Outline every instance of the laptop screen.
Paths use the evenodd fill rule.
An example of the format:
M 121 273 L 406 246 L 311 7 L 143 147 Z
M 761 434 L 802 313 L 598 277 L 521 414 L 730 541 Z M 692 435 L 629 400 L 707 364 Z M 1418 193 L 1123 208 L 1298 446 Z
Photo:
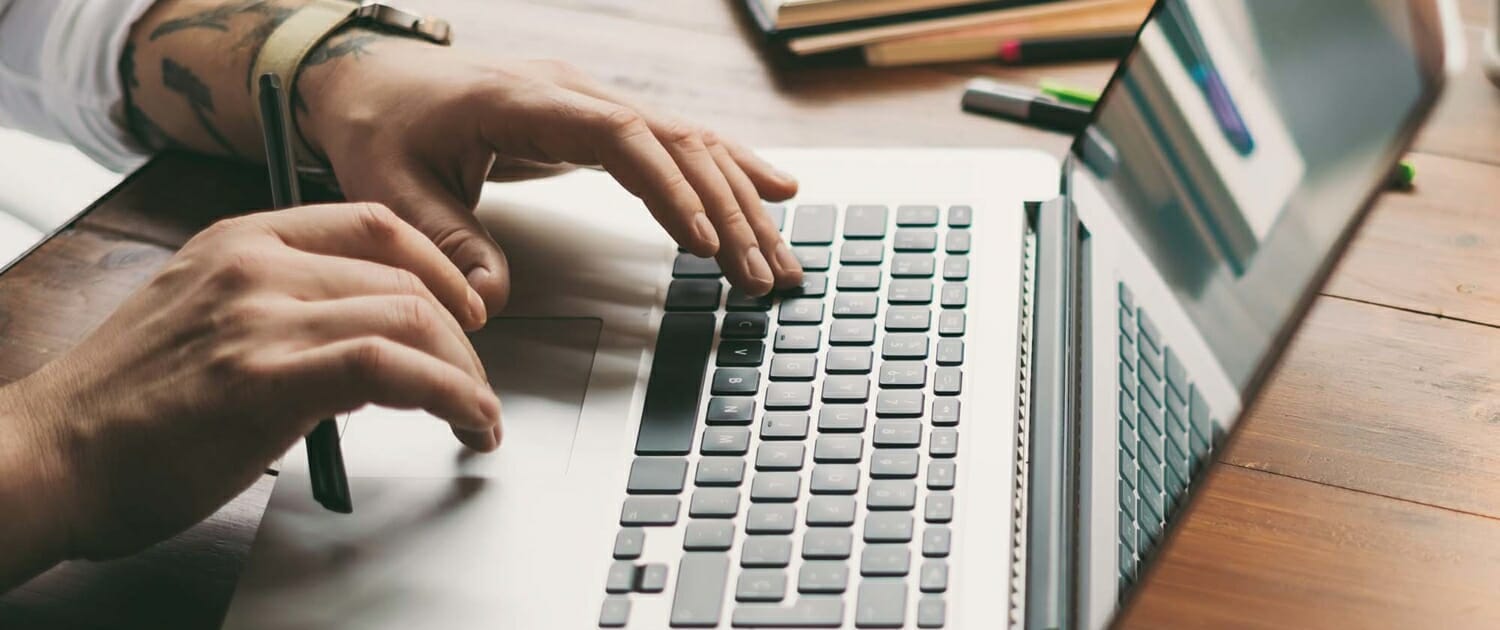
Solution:
M 1141 31 L 1139 42 L 1095 110 L 1095 119 L 1071 149 L 1082 166 L 1073 176 L 1091 178 L 1160 272 L 1230 378 L 1243 394 L 1357 212 L 1389 173 L 1397 152 L 1408 141 L 1412 122 L 1426 110 L 1433 91 L 1418 42 L 1422 16 L 1403 0 L 1163 0 Z

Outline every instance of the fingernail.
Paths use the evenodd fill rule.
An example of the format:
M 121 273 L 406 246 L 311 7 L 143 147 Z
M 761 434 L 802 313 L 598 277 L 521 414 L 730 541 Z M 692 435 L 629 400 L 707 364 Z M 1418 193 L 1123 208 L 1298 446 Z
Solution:
M 699 213 L 694 220 L 694 227 L 699 239 L 708 244 L 716 250 L 720 244 L 716 231 L 712 223 L 709 219 L 706 214 Z
M 476 386 L 476 391 L 478 395 L 479 405 L 479 410 L 483 418 L 487 421 L 498 423 L 500 409 L 499 408 L 500 404 L 498 398 L 489 386 L 481 384 Z
M 760 282 L 770 283 L 774 283 L 774 277 L 768 263 L 757 245 L 747 249 L 746 258 L 746 274 L 753 279 Z
M 784 171 L 774 167 L 772 167 L 774 176 L 788 183 L 796 183 L 796 177 Z
M 495 445 L 497 449 L 501 442 L 501 438 L 502 434 L 501 429 L 499 424 L 492 428 L 492 433 L 494 440 Z
M 776 260 L 784 272 L 797 272 L 802 270 L 800 263 L 787 244 L 784 241 L 777 246 L 775 253 Z
M 471 284 L 468 290 L 468 304 L 467 306 L 471 320 L 477 328 L 482 326 L 487 319 L 486 309 L 482 299 L 477 291 Z

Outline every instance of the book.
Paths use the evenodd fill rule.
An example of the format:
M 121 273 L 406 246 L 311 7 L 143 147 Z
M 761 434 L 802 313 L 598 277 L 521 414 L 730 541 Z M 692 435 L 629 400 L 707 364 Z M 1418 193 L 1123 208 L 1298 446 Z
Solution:
M 1002 43 L 1019 38 L 1101 35 L 1130 35 L 1136 31 L 1149 13 L 1152 4 L 1151 0 L 1088 0 L 1065 3 L 1076 10 L 1029 15 L 1021 19 L 1013 19 L 913 36 L 876 41 L 864 45 L 865 61 L 872 66 L 890 66 L 997 59 L 1000 55 Z
M 1050 0 L 1045 2 L 1020 2 L 997 8 L 991 7 L 979 11 L 884 23 L 830 32 L 798 36 L 787 39 L 786 44 L 790 51 L 799 55 L 808 55 L 864 46 L 877 42 L 968 28 L 1037 19 L 1061 13 L 1072 15 L 1085 13 L 1121 3 L 1139 4 L 1142 0 Z
M 916 16 L 928 17 L 965 12 L 1006 5 L 1017 4 L 1016 0 L 745 0 L 746 5 L 762 30 L 768 34 L 783 35 L 836 31 L 851 27 L 865 26 L 909 20 Z

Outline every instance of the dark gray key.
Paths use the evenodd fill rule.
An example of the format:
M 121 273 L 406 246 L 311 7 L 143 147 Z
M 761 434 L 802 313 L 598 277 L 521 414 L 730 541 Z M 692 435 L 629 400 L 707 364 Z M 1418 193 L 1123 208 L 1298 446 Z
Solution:
M 940 367 L 935 370 L 934 379 L 934 393 L 937 395 L 957 395 L 961 393 L 962 385 L 962 372 L 960 368 L 954 367 Z
M 801 470 L 805 456 L 805 446 L 799 442 L 764 442 L 757 447 L 755 466 L 758 471 L 773 470 Z
M 951 490 L 956 482 L 956 464 L 951 460 L 935 460 L 929 463 L 927 477 L 927 482 L 929 490 Z
M 939 211 L 938 206 L 928 205 L 904 205 L 897 208 L 897 225 L 904 227 L 929 227 L 938 225 Z
M 630 600 L 626 597 L 618 595 L 606 596 L 602 606 L 599 621 L 600 627 L 609 628 L 623 627 L 628 621 L 631 605 Z
M 703 434 L 700 453 L 707 455 L 743 455 L 748 451 L 750 432 L 747 428 L 727 427 L 707 427 Z
M 722 327 L 722 336 L 727 339 L 762 339 L 766 337 L 768 329 L 769 319 L 767 314 L 759 312 L 733 312 L 726 314 Z
M 857 463 L 862 458 L 863 448 L 863 437 L 856 435 L 824 435 L 816 438 L 814 454 L 814 461 L 818 463 Z
M 678 279 L 672 281 L 669 286 L 665 306 L 667 311 L 712 311 L 718 308 L 723 285 L 716 279 Z
M 826 363 L 826 371 L 830 374 L 867 374 L 872 370 L 873 356 L 872 351 L 864 348 L 831 348 L 828 353 Z
M 943 338 L 938 340 L 936 351 L 936 359 L 938 364 L 943 366 L 958 365 L 962 365 L 964 358 L 964 343 L 962 339 Z
M 932 303 L 933 285 L 932 281 L 921 279 L 893 279 L 887 297 L 891 304 L 928 304 Z
M 795 505 L 783 504 L 752 504 L 747 512 L 745 529 L 748 534 L 788 534 L 792 532 L 795 526 L 797 510 Z
M 964 308 L 967 304 L 967 289 L 965 283 L 955 282 L 948 282 L 943 284 L 939 298 L 940 304 L 943 308 Z
M 737 486 L 742 482 L 745 465 L 744 460 L 736 457 L 703 457 L 699 459 L 695 476 L 695 483 L 700 486 Z
M 951 548 L 951 530 L 945 526 L 928 526 L 923 533 L 922 554 L 927 557 L 945 557 L 949 555 Z
M 964 335 L 966 328 L 966 315 L 963 311 L 945 310 L 940 313 L 938 323 L 938 331 L 940 336 L 945 337 L 955 337 Z
M 957 426 L 960 420 L 961 403 L 957 398 L 943 397 L 934 398 L 932 408 L 931 421 L 934 426 Z
M 850 239 L 879 239 L 885 237 L 888 214 L 888 210 L 885 206 L 871 205 L 851 205 L 846 208 L 845 214 L 844 237 Z
M 750 497 L 752 502 L 788 502 L 796 500 L 800 492 L 800 475 L 795 472 L 758 472 L 752 482 Z
M 807 436 L 810 419 L 807 412 L 769 412 L 764 415 L 761 426 L 760 437 L 764 440 L 772 440 L 791 439 L 798 440 L 803 439 Z
M 936 230 L 915 228 L 901 228 L 896 230 L 893 241 L 895 250 L 899 252 L 930 252 L 936 250 L 937 240 Z
M 838 319 L 847 318 L 873 318 L 877 312 L 879 300 L 879 296 L 872 293 L 849 293 L 845 292 L 836 296 L 833 305 L 833 316 Z
M 877 417 L 885 418 L 904 417 L 919 417 L 923 414 L 924 400 L 924 393 L 919 390 L 883 390 L 877 395 L 876 412 Z
M 664 591 L 668 576 L 668 569 L 666 565 L 661 563 L 650 563 L 640 567 L 637 573 L 636 591 L 644 593 L 659 593 Z
M 620 529 L 615 540 L 613 551 L 613 558 L 621 560 L 626 560 L 638 558 L 643 550 L 645 532 L 642 528 L 629 527 Z
M 881 281 L 881 269 L 873 267 L 858 267 L 846 266 L 839 270 L 836 282 L 836 288 L 841 291 L 874 291 L 879 289 Z
M 778 328 L 774 344 L 774 350 L 778 352 L 814 352 L 818 350 L 821 342 L 821 330 L 815 327 L 807 326 L 790 326 Z
M 676 496 L 631 496 L 626 499 L 622 508 L 620 522 L 621 526 L 648 526 L 671 525 L 676 523 L 681 501 Z
M 953 506 L 954 498 L 952 494 L 947 492 L 936 492 L 928 495 L 925 501 L 924 518 L 928 523 L 949 523 L 953 517 Z
M 784 229 L 786 210 L 785 206 L 782 204 L 762 203 L 765 212 L 775 226 L 778 231 Z
M 945 251 L 950 254 L 966 254 L 970 251 L 972 235 L 968 230 L 950 230 L 946 236 L 945 247 Z
M 806 559 L 846 559 L 851 556 L 853 535 L 848 529 L 820 527 L 807 530 L 803 538 L 802 557 Z
M 869 394 L 869 378 L 861 375 L 829 375 L 823 382 L 822 400 L 827 403 L 862 403 L 868 400 Z
M 685 552 L 680 562 L 674 591 L 670 622 L 673 627 L 715 627 L 719 621 L 727 582 L 730 563 L 728 555 L 721 552 Z
M 606 593 L 625 593 L 633 590 L 636 572 L 636 565 L 629 561 L 621 560 L 612 563 L 607 573 L 606 582 Z
M 759 389 L 759 371 L 753 368 L 716 368 L 712 380 L 711 393 L 717 396 L 726 395 L 730 396 L 739 395 L 754 395 Z
M 706 416 L 707 423 L 711 425 L 747 425 L 752 422 L 756 405 L 754 398 L 743 396 L 736 397 L 714 397 L 710 399 Z
M 916 503 L 916 485 L 913 481 L 886 479 L 871 481 L 867 490 L 867 507 L 871 510 L 910 510 L 914 508 Z
M 811 560 L 803 563 L 799 572 L 798 589 L 800 593 L 841 593 L 846 590 L 848 578 L 848 567 L 845 562 L 838 560 Z M 820 529 L 810 531 L 809 535 L 815 532 L 822 532 L 848 534 L 846 530 Z
M 864 530 L 863 537 L 865 542 L 870 543 L 899 542 L 903 543 L 910 542 L 913 536 L 914 519 L 910 514 L 898 512 L 872 512 L 866 516 L 864 523 Z
M 751 603 L 741 604 L 734 610 L 732 621 L 733 627 L 760 628 L 836 628 L 841 624 L 844 614 L 842 601 L 836 597 L 809 596 L 800 598 L 789 607 L 779 604 Z
M 852 494 L 858 490 L 860 472 L 857 466 L 846 464 L 820 464 L 814 466 L 810 486 L 811 492 L 815 494 Z
M 928 559 L 923 562 L 919 572 L 919 589 L 925 593 L 936 593 L 946 591 L 948 578 L 948 567 L 946 561 L 939 559 Z
M 720 344 L 717 356 L 717 365 L 721 367 L 757 367 L 764 361 L 765 345 L 762 341 L 740 340 L 724 340 Z
M 722 275 L 721 269 L 715 259 L 698 257 L 690 253 L 679 253 L 674 263 L 672 274 L 674 278 L 716 278 Z
M 948 226 L 955 228 L 963 228 L 968 227 L 972 224 L 973 214 L 973 210 L 971 206 L 967 205 L 953 205 L 948 210 Z
M 768 295 L 758 296 L 751 296 L 742 289 L 737 287 L 732 287 L 725 302 L 726 309 L 730 311 L 744 311 L 748 312 L 759 311 L 768 311 L 772 304 L 772 297 Z
M 944 280 L 955 281 L 960 281 L 967 280 L 969 276 L 969 260 L 967 256 L 950 256 L 945 259 L 943 266 L 942 276 Z
M 831 251 L 825 247 L 803 247 L 792 247 L 793 254 L 805 271 L 825 271 L 830 267 L 831 259 Z
M 873 345 L 876 333 L 874 321 L 869 319 L 837 319 L 830 325 L 829 342 L 833 345 Z
M 876 449 L 871 459 L 871 477 L 879 479 L 885 478 L 896 479 L 912 479 L 917 476 L 920 458 L 918 452 L 914 450 L 898 449 Z
M 807 355 L 779 355 L 772 358 L 769 374 L 771 380 L 785 380 L 810 381 L 816 376 L 818 361 L 817 356 Z
M 747 537 L 743 545 L 741 557 L 741 566 L 753 568 L 763 568 L 786 567 L 790 561 L 792 549 L 792 543 L 789 537 L 777 535 L 756 535 Z
M 940 595 L 925 595 L 918 600 L 917 621 L 918 628 L 926 629 L 943 627 L 946 621 L 945 610 L 945 603 Z
M 768 410 L 806 410 L 811 408 L 813 392 L 812 384 L 807 383 L 778 382 L 773 382 L 767 388 L 765 405 Z
M 712 315 L 668 313 L 662 317 L 636 442 L 636 453 L 640 455 L 685 455 L 690 451 L 699 411 L 700 391 L 711 347 L 715 319 Z
M 898 332 L 925 332 L 930 328 L 931 316 L 931 310 L 924 306 L 892 306 L 887 310 L 885 318 L 885 327 L 887 331 Z
M 809 272 L 804 274 L 803 280 L 797 287 L 787 290 L 783 293 L 789 297 L 814 298 L 820 298 L 826 295 L 828 286 L 828 279 L 826 274 Z
M 885 247 L 884 243 L 873 241 L 847 241 L 842 245 L 840 255 L 840 263 L 846 265 L 875 265 L 883 263 Z
M 806 524 L 810 526 L 824 526 L 847 527 L 853 525 L 857 506 L 855 498 L 848 496 L 822 495 L 815 495 L 808 500 L 807 509 Z
M 882 359 L 927 359 L 929 341 L 927 335 L 915 333 L 895 333 L 886 335 L 882 347 Z
M 926 364 L 919 361 L 907 361 L 894 360 L 882 362 L 879 374 L 879 385 L 883 388 L 919 388 L 925 386 L 926 380 Z
M 905 544 L 868 544 L 863 550 L 861 560 L 861 574 L 868 577 L 873 576 L 905 576 L 909 571 L 910 554 Z
M 712 487 L 701 487 L 694 490 L 690 502 L 689 515 L 694 518 L 730 518 L 737 514 L 740 497 L 740 491 L 734 488 Z
M 736 600 L 742 602 L 758 601 L 763 602 L 775 602 L 780 601 L 785 597 L 786 583 L 786 575 L 783 571 L 776 569 L 745 569 L 741 573 L 737 583 L 736 594 Z
M 893 277 L 902 278 L 929 278 L 933 276 L 935 268 L 935 258 L 932 254 L 909 253 L 900 253 L 893 256 L 890 270 Z
M 832 243 L 835 235 L 836 211 L 835 207 L 830 205 L 802 205 L 795 209 L 790 241 L 795 245 L 826 245 Z
M 632 494 L 675 494 L 682 491 L 686 475 L 687 461 L 679 458 L 639 457 L 632 464 L 627 483 L 627 491 Z
M 933 429 L 930 436 L 931 442 L 929 451 L 931 456 L 937 458 L 954 457 L 958 449 L 958 432 L 954 429 Z
M 823 300 L 810 298 L 798 298 L 783 301 L 779 310 L 778 323 L 783 325 L 812 324 L 818 324 L 822 322 L 824 310 Z
M 734 522 L 726 520 L 693 520 L 688 523 L 685 531 L 683 547 L 688 551 L 728 551 L 732 546 L 735 530 Z

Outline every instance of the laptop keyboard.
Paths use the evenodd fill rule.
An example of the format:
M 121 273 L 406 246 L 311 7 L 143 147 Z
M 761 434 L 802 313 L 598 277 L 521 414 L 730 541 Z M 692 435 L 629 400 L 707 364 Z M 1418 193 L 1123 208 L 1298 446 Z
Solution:
M 715 261 L 682 253 L 675 262 L 653 363 L 599 621 L 602 628 L 628 624 L 633 600 L 668 598 L 671 627 L 716 627 L 726 619 L 734 627 L 839 627 L 851 615 L 856 628 L 944 627 L 961 409 L 972 212 L 968 206 L 939 206 L 801 205 L 791 212 L 789 240 L 807 275 L 799 290 L 770 297 L 752 297 L 725 286 Z M 643 558 L 649 537 L 668 537 L 675 554 L 666 558 Z M 770 210 L 780 223 L 787 213 L 776 205 Z
M 1118 284 L 1119 361 L 1119 508 L 1118 545 L 1121 594 L 1136 581 L 1139 561 L 1150 554 L 1160 542 L 1163 530 L 1183 499 L 1198 470 L 1211 453 L 1215 435 L 1209 409 L 1199 390 L 1193 385 L 1178 356 L 1166 344 L 1144 307 L 1138 307 L 1127 284 Z

